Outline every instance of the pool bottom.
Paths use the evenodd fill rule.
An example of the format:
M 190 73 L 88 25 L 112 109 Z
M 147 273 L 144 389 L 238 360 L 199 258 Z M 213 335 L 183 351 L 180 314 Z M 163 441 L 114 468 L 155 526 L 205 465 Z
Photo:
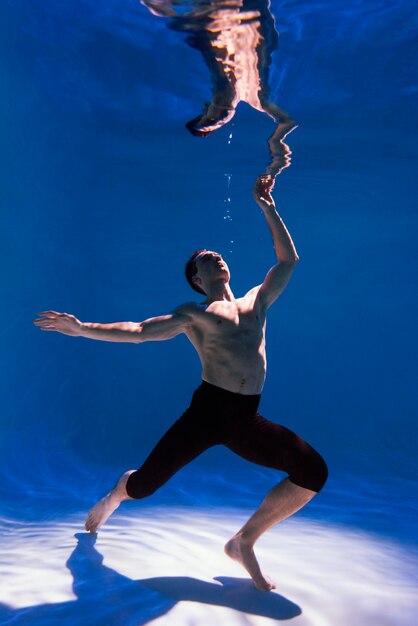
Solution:
M 48 623 L 127 625 L 163 624 L 211 626 L 218 622 L 231 624 L 272 624 L 279 620 L 293 619 L 293 624 L 309 626 L 352 626 L 413 626 L 418 607 L 416 587 L 418 561 L 412 552 L 396 543 L 369 533 L 326 522 L 292 518 L 269 530 L 256 545 L 256 552 L 263 570 L 277 582 L 277 588 L 270 593 L 256 591 L 242 567 L 224 555 L 223 544 L 240 527 L 251 512 L 225 508 L 139 506 L 120 508 L 96 536 L 83 532 L 84 514 L 67 515 L 51 521 L 23 523 L 5 519 L 1 521 L 4 541 L 0 566 L 5 575 L 2 582 L 1 624 L 27 624 L 43 626 Z

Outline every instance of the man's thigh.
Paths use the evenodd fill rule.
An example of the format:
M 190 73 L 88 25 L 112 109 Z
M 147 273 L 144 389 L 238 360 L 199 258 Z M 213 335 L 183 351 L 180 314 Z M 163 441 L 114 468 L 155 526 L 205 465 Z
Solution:
M 271 422 L 256 414 L 252 420 L 243 420 L 240 427 L 230 437 L 226 445 L 232 450 L 244 458 L 250 461 L 266 467 L 274 468 L 287 473 L 289 478 L 294 484 L 316 492 L 321 490 L 328 477 L 328 468 L 323 458 L 317 451 L 298 435 L 284 426 Z
M 227 447 L 247 460 L 260 465 L 284 471 L 289 473 L 299 459 L 314 450 L 311 446 L 294 432 L 282 425 L 269 421 L 257 413 L 252 420 L 243 420 L 226 443 Z
M 150 495 L 170 479 L 175 473 L 202 453 L 207 449 L 215 444 L 213 437 L 199 422 L 199 417 L 188 409 L 168 430 L 157 443 L 139 469 L 130 476 L 127 487 L 129 495 L 138 498 Z

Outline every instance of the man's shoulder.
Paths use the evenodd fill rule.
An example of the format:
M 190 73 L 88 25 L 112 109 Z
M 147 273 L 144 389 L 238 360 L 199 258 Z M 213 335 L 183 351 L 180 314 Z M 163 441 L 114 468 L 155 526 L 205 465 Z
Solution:
M 260 297 L 260 291 L 261 285 L 257 285 L 245 293 L 241 298 L 237 299 L 237 303 L 241 310 L 244 311 L 255 310 L 260 311 L 260 304 L 261 306 Z
M 205 309 L 206 305 L 202 303 L 192 302 L 187 302 L 177 306 L 173 309 L 172 313 L 178 315 L 192 315 L 198 312 L 202 312 Z
M 249 290 L 244 295 L 239 298 L 240 301 L 246 300 L 255 299 L 257 296 L 260 290 L 261 285 L 257 285 Z

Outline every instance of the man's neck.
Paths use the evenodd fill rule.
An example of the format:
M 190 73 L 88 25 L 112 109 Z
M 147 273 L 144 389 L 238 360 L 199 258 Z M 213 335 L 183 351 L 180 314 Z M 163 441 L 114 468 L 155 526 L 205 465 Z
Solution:
M 235 298 L 229 285 L 230 284 L 223 281 L 217 281 L 210 284 L 207 290 L 207 298 L 206 302 L 208 305 L 216 301 L 227 301 L 234 302 Z

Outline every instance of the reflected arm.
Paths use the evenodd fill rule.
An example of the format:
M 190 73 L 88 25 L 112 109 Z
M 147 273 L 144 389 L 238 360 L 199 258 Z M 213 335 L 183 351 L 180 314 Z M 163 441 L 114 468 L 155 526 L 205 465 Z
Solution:
M 158 17 L 174 17 L 177 15 L 173 8 L 173 3 L 168 0 L 159 0 L 161 1 L 153 0 L 140 0 L 141 4 L 145 6 L 152 14 Z
M 275 104 L 271 102 L 263 100 L 263 109 L 277 124 L 275 130 L 268 141 L 270 156 L 270 161 L 265 174 L 269 175 L 273 180 L 286 168 L 290 166 L 291 162 L 291 152 L 289 147 L 284 141 L 287 135 L 297 128 L 297 124 L 285 111 L 281 109 Z

